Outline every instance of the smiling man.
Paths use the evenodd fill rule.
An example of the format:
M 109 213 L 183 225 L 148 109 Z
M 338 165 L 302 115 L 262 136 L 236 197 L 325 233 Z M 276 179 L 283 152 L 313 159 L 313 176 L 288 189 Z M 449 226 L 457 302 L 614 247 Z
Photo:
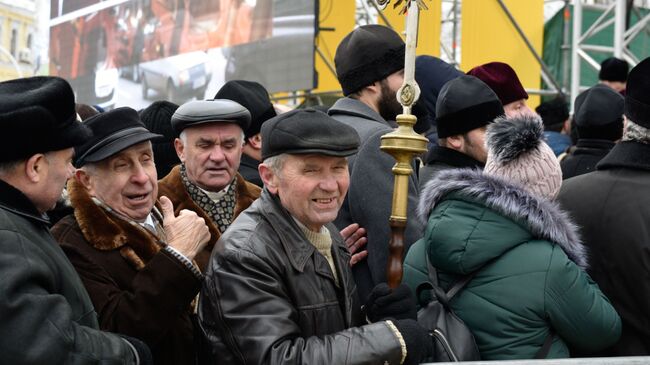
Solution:
M 150 140 L 161 136 L 149 132 L 140 120 L 136 111 L 130 108 L 120 108 L 88 118 L 85 123 L 95 134 L 76 150 L 75 166 L 79 167 L 68 184 L 68 190 L 74 213 L 58 222 L 51 230 L 79 274 L 99 315 L 100 327 L 105 330 L 123 333 L 144 340 L 151 348 L 156 364 L 194 364 L 197 350 L 194 341 L 192 302 L 200 288 L 202 276 L 192 261 L 208 242 L 209 234 L 205 221 L 193 212 L 185 210 L 174 216 L 172 203 L 166 198 L 161 198 L 159 209 L 154 206 L 157 195 L 157 177 Z
M 433 349 L 430 338 L 415 320 L 415 302 L 391 292 L 380 294 L 374 305 L 367 305 L 367 314 L 362 312 L 349 265 L 350 256 L 337 229 L 333 224 L 342 205 L 350 182 L 347 158 L 358 150 L 359 139 L 355 130 L 318 111 L 308 109 L 292 111 L 269 120 L 262 127 L 262 164 L 258 167 L 265 187 L 260 198 L 238 217 L 217 243 L 200 297 L 199 310 L 200 323 L 209 344 L 211 363 L 238 364 L 417 364 Z M 368 325 L 366 318 L 375 322 Z
M 205 249 L 197 255 L 196 260 L 202 272 L 205 269 L 213 246 L 235 218 L 255 200 L 259 197 L 261 189 L 243 178 L 238 172 L 244 140 L 244 132 L 247 128 L 251 119 L 249 111 L 241 105 L 233 101 L 223 99 L 191 101 L 178 108 L 172 117 L 172 126 L 179 137 L 175 139 L 175 149 L 182 163 L 174 168 L 168 175 L 159 182 L 159 195 L 164 195 L 170 198 L 177 212 L 186 208 L 195 212 L 207 222 L 211 237 Z

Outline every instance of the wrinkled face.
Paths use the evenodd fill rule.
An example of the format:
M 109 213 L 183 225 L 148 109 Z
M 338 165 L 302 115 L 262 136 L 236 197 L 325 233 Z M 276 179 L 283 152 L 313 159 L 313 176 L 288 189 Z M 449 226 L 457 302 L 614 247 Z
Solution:
M 389 75 L 387 78 L 380 81 L 380 95 L 378 103 L 378 112 L 386 121 L 395 121 L 398 114 L 402 113 L 403 109 L 397 98 L 397 92 L 402 85 L 404 78 L 404 72 L 402 70 Z
M 278 194 L 283 207 L 289 211 L 291 215 L 311 230 L 317 232 L 326 224 L 334 221 L 343 202 L 349 186 L 349 177 L 347 160 L 343 157 L 336 157 L 313 154 L 315 155 L 286 155 L 286 159 L 279 174 L 273 174 L 270 180 L 271 184 L 265 184 L 271 193 Z
M 39 212 L 44 212 L 53 208 L 60 197 L 63 190 L 68 179 L 73 176 L 74 170 L 72 163 L 74 152 L 74 148 L 68 148 L 63 150 L 48 152 L 45 156 L 45 160 L 46 168 L 42 193 L 36 198 L 34 202 Z
M 184 130 L 182 136 L 175 141 L 176 150 L 180 160 L 184 163 L 187 171 L 188 178 L 191 182 L 208 191 L 216 192 L 225 188 L 234 178 L 238 170 L 242 151 L 243 139 L 242 129 L 237 124 L 216 122 L 191 127 Z
M 151 142 L 146 141 L 130 147 L 112 156 L 94 164 L 94 168 L 84 169 L 87 177 L 81 180 L 91 196 L 96 197 L 117 212 L 138 222 L 143 222 L 150 213 L 157 197 L 157 175 L 153 158 Z
M 486 131 L 487 127 L 486 126 L 469 131 L 463 135 L 464 143 L 462 152 L 480 162 L 485 163 L 487 159 L 487 150 L 485 145 L 485 141 Z
M 536 113 L 531 110 L 527 105 L 525 99 L 521 99 L 510 103 L 503 106 L 506 117 L 513 117 L 519 115 L 536 115 Z

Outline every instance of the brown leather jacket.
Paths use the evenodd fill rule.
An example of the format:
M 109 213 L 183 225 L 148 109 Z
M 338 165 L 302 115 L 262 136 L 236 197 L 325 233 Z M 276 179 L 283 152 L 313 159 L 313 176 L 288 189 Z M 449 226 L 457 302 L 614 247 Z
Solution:
M 398 339 L 385 322 L 364 325 L 354 281 L 348 264 L 350 257 L 337 229 L 331 224 L 327 225 L 332 237 L 332 252 L 340 284 L 336 286 L 332 272 L 327 261 L 305 237 L 293 219 L 281 205 L 278 198 L 264 190 L 260 198 L 238 217 L 219 240 L 207 271 L 199 302 L 199 320 L 210 349 L 211 363 L 240 364 L 400 364 L 401 351 Z
M 168 175 L 159 181 L 158 185 L 159 187 L 158 196 L 167 196 L 173 203 L 175 214 L 178 214 L 181 210 L 186 209 L 196 212 L 199 216 L 203 218 L 208 226 L 211 236 L 210 240 L 202 252 L 201 252 L 194 258 L 202 272 L 205 270 L 213 247 L 221 235 L 219 229 L 212 221 L 209 215 L 204 212 L 191 198 L 182 182 L 180 172 L 180 165 L 176 165 Z M 236 203 L 233 220 L 254 201 L 260 196 L 261 189 L 257 186 L 243 179 L 244 178 L 238 173 L 235 178 L 236 198 Z

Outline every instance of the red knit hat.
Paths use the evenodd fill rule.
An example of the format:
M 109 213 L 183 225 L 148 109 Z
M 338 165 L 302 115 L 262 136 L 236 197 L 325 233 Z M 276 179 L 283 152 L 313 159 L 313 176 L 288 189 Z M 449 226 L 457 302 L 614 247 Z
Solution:
M 489 86 L 497 95 L 503 105 L 522 99 L 528 99 L 528 94 L 524 89 L 515 71 L 508 64 L 500 62 L 491 62 L 474 68 L 466 73 L 478 78 Z

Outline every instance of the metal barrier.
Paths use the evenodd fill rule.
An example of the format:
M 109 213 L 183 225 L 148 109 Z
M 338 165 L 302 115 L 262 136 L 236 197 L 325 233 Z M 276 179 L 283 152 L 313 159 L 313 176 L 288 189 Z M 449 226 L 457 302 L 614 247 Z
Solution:
M 637 357 L 612 357 L 590 358 L 553 359 L 537 360 L 508 360 L 486 361 L 464 362 L 455 362 L 435 363 L 435 365 L 457 365 L 461 364 L 472 365 L 552 365 L 632 365 L 650 365 L 650 356 L 639 356 Z M 428 363 L 420 365 L 433 365 L 433 363 Z

